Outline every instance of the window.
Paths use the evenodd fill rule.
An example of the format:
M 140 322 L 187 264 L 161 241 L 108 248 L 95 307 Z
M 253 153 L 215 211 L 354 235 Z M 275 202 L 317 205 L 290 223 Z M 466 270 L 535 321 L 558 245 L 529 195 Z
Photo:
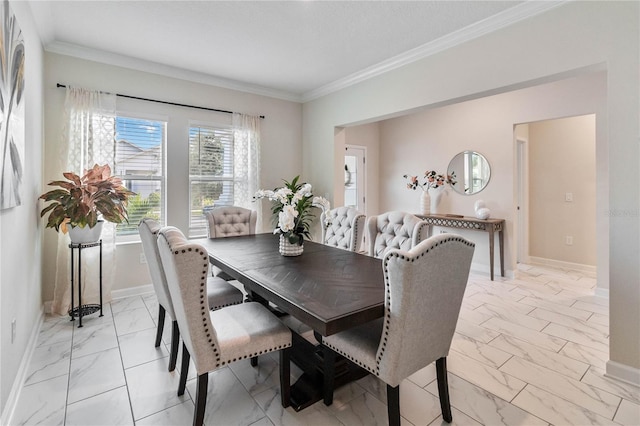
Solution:
M 117 235 L 118 241 L 138 240 L 138 223 L 144 217 L 152 217 L 164 225 L 164 165 L 163 156 L 166 137 L 166 122 L 117 116 L 116 123 L 115 166 L 113 173 L 121 178 L 126 187 L 138 195 L 129 198 L 128 209 L 129 223 L 122 223 L 117 226 Z
M 230 127 L 212 126 L 191 126 L 189 130 L 189 175 L 190 213 L 189 217 L 190 237 L 206 235 L 206 221 L 204 213 L 215 206 L 229 206 L 234 204 L 234 169 L 233 152 L 234 142 L 233 131 Z

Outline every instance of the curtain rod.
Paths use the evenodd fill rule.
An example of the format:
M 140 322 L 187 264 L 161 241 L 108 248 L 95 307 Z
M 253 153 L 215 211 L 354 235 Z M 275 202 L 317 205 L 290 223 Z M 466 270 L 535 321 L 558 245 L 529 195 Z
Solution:
M 176 106 L 198 109 L 210 111 L 231 114 L 235 113 L 232 111 L 224 110 L 212 108 L 192 105 L 172 102 L 147 98 L 133 96 L 129 95 L 121 94 L 114 94 L 117 96 L 136 100 L 140 100 Z M 57 88 L 66 88 L 67 86 L 63 84 L 57 83 Z M 264 115 L 260 115 L 259 118 L 264 119 L 265 117 Z M 108 92 L 102 92 L 105 93 L 110 93 Z

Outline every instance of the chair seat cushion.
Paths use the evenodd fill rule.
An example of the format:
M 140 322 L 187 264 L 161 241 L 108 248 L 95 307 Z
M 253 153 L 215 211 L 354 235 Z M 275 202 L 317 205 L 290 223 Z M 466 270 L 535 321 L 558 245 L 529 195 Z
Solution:
M 220 360 L 222 365 L 289 347 L 292 343 L 291 331 L 274 315 L 268 309 L 256 302 L 249 302 L 210 312 L 210 317 L 215 330 L 220 348 Z
M 322 338 L 322 343 L 348 359 L 372 373 L 376 375 L 376 357 L 382 333 L 384 318 L 381 318 L 362 325 L 330 336 Z
M 237 304 L 242 303 L 243 299 L 243 293 L 237 288 L 223 279 L 218 277 L 209 277 L 207 281 L 207 294 L 210 309 L 220 309 L 220 308 Z

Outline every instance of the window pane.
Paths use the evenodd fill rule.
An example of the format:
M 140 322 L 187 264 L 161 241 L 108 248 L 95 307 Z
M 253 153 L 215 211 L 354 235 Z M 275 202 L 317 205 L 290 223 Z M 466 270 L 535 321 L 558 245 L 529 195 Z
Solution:
M 234 196 L 233 191 L 233 132 L 230 128 L 218 127 L 191 127 L 189 131 L 189 162 L 190 184 L 190 236 L 204 235 L 206 227 L 205 212 L 215 206 L 228 206 L 233 205 Z
M 166 122 L 118 116 L 116 120 L 116 150 L 114 174 L 122 178 L 126 187 L 137 194 L 129 199 L 128 211 L 129 219 L 129 224 L 120 224 L 117 228 L 117 236 L 137 235 L 137 226 L 141 218 L 146 216 L 155 218 L 164 225 L 164 216 L 163 212 L 164 200 L 163 187 L 164 189 L 163 152 L 166 135 Z
M 214 207 L 227 206 L 233 205 L 233 181 L 210 181 L 192 180 L 190 183 L 190 198 L 191 202 L 190 223 L 190 228 L 206 228 L 206 223 L 204 213 Z
M 140 221 L 144 217 L 149 217 L 154 219 L 163 224 L 164 222 L 161 205 L 161 181 L 146 181 L 129 180 L 124 182 L 125 186 L 136 193 L 137 195 L 130 197 L 127 209 L 128 213 L 129 223 L 118 224 L 117 229 L 117 235 L 129 235 L 138 233 L 137 227 Z
M 214 128 L 190 127 L 189 145 L 190 151 L 189 164 L 191 176 L 223 177 L 229 177 L 233 176 L 233 133 L 231 129 L 223 128 Z

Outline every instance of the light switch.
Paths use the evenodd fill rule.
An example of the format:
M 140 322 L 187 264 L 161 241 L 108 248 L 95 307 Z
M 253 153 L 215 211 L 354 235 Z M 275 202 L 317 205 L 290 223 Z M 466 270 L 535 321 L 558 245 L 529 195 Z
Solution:
M 565 192 L 565 201 L 568 202 L 573 202 L 573 194 L 571 192 L 567 192 L 566 194 Z

